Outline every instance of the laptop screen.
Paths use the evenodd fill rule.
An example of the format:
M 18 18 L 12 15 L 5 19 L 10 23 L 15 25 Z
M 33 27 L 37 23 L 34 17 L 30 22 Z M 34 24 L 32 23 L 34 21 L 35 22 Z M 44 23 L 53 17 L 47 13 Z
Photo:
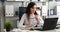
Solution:
M 46 30 L 50 30 L 56 28 L 58 18 L 47 18 L 44 20 L 44 24 L 43 29 Z

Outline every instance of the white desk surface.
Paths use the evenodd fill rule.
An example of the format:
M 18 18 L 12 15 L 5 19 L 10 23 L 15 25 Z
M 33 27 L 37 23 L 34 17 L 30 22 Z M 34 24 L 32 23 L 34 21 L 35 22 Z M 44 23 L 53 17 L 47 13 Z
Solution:
M 9 32 L 60 32 L 60 29 L 49 30 L 45 31 L 33 30 L 32 31 L 28 30 L 22 30 L 18 29 L 14 29 Z

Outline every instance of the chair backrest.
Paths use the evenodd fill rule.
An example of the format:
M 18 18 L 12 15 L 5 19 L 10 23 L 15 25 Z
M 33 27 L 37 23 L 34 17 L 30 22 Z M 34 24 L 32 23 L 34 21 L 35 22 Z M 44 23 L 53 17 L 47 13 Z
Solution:
M 25 12 L 26 11 L 26 7 L 19 7 L 19 20 L 20 20 L 22 16 Z

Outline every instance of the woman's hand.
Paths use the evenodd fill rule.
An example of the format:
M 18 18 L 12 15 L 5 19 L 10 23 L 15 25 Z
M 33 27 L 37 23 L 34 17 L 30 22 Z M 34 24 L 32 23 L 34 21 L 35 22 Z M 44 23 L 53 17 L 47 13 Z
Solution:
M 36 15 L 35 14 L 35 18 L 38 24 L 41 22 L 39 22 L 40 20 L 38 17 L 40 16 Z
M 27 28 L 31 28 L 32 26 L 32 24 L 29 24 L 25 27 Z
M 39 20 L 38 19 L 38 15 L 35 15 L 35 18 L 38 22 Z

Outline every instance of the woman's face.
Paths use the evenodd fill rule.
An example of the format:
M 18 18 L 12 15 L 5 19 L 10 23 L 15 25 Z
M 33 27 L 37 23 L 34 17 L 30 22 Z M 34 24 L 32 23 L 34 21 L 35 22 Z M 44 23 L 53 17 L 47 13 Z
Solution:
M 36 5 L 35 5 L 31 8 L 30 9 L 30 13 L 35 13 L 36 9 Z

